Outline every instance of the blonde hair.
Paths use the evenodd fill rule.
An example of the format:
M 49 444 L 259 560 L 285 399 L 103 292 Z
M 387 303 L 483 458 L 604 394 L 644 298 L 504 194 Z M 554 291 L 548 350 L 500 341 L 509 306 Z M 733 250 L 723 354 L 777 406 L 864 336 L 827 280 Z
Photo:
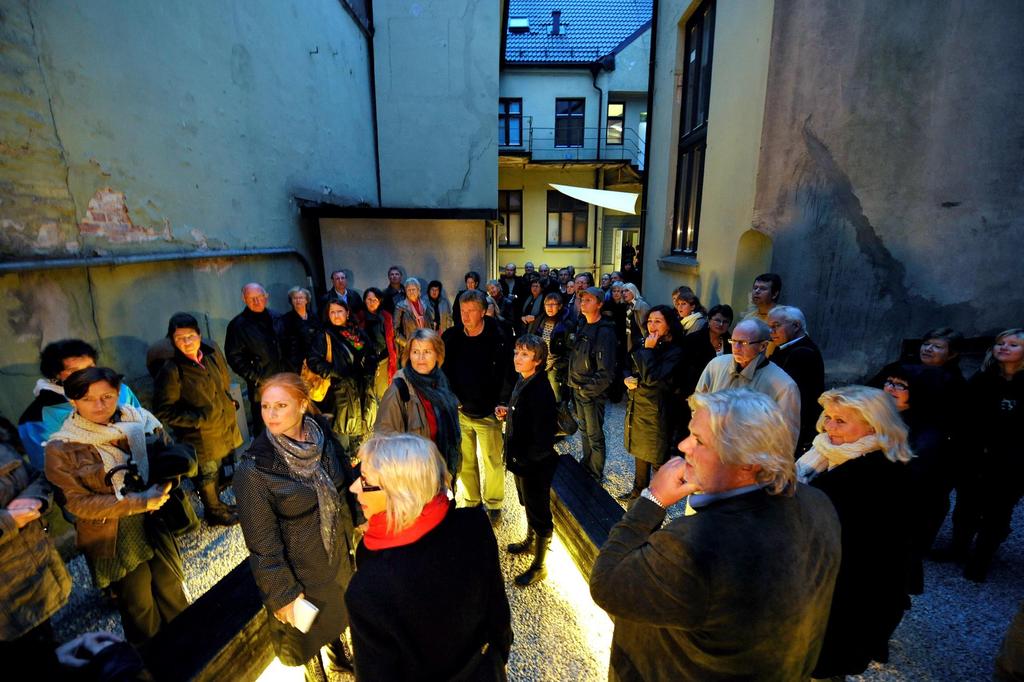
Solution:
M 257 398 L 261 400 L 265 391 L 272 387 L 279 387 L 301 404 L 305 400 L 308 404 L 307 411 L 311 414 L 319 414 L 319 411 L 310 397 L 308 385 L 297 373 L 285 372 L 272 375 L 258 384 Z
M 713 393 L 695 393 L 687 400 L 693 413 L 702 408 L 708 412 L 713 447 L 724 465 L 735 467 L 757 465 L 756 480 L 771 494 L 791 495 L 795 490 L 794 438 L 777 403 L 766 395 L 747 389 L 729 389 Z
M 857 412 L 860 418 L 873 429 L 881 449 L 887 458 L 894 462 L 907 462 L 914 456 L 908 444 L 908 431 L 891 397 L 882 390 L 860 385 L 852 385 L 825 391 L 818 399 L 818 403 L 826 410 L 833 405 L 849 408 Z M 824 432 L 825 411 L 819 416 L 816 426 L 818 433 Z
M 445 345 L 439 334 L 434 330 L 427 327 L 417 328 L 410 336 L 402 354 L 401 362 L 403 367 L 408 364 L 413 342 L 418 341 L 422 342 L 425 341 L 430 343 L 437 357 L 436 367 L 441 367 L 445 359 Z
M 435 443 L 413 433 L 374 435 L 359 448 L 358 456 L 364 469 L 377 473 L 378 483 L 386 495 L 386 510 L 388 532 L 399 532 L 411 526 L 420 515 L 425 505 L 440 494 L 448 493 L 451 477 Z
M 998 374 L 1001 370 L 999 366 L 1000 363 L 994 358 L 993 353 L 994 346 L 1005 338 L 1011 336 L 1018 338 L 1024 341 L 1024 328 L 1012 328 L 1000 332 L 994 339 L 992 344 L 987 350 L 980 368 L 984 372 L 994 372 Z

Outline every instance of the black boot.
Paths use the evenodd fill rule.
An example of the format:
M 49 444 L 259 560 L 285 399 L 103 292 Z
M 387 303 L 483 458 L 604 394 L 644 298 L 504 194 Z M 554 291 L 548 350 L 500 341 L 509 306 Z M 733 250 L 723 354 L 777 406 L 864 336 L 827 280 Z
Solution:
M 239 523 L 237 515 L 229 510 L 225 504 L 218 498 L 216 481 L 203 481 L 198 491 L 204 507 L 204 519 L 209 526 L 231 526 Z
M 507 551 L 511 554 L 517 555 L 525 553 L 532 550 L 536 536 L 534 530 L 528 526 L 525 538 L 520 542 L 512 543 L 507 546 Z
M 964 577 L 972 582 L 983 583 L 987 581 L 987 575 L 999 545 L 984 537 L 979 536 L 971 553 L 966 562 L 963 573 Z
M 537 535 L 536 540 L 536 546 L 534 552 L 534 558 L 529 568 L 522 574 L 515 578 L 515 582 L 518 586 L 523 587 L 533 584 L 542 580 L 547 576 L 547 570 L 545 564 L 546 555 L 550 546 L 551 536 Z

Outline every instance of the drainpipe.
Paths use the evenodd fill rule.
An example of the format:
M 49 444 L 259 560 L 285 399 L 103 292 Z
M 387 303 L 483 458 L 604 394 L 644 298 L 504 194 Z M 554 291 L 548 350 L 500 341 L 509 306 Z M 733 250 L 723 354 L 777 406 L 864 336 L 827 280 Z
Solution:
M 380 160 L 378 119 L 375 82 L 375 57 L 373 39 L 374 34 L 373 13 L 373 2 L 365 2 L 367 18 L 366 26 L 347 0 L 342 0 L 341 4 L 363 34 L 367 47 L 370 100 L 372 116 L 372 125 L 375 165 L 377 207 L 383 207 L 382 196 L 381 167 Z
M 599 206 L 595 206 L 595 236 L 593 248 L 593 264 L 592 271 L 597 275 L 596 280 L 600 279 L 598 274 L 600 266 L 598 259 L 599 227 L 600 226 L 600 233 L 603 234 L 603 208 Z M 601 183 L 602 171 L 600 167 L 595 170 L 594 185 L 594 189 L 601 189 Z
M 192 251 L 178 251 L 162 253 L 136 254 L 113 256 L 98 256 L 82 258 L 54 258 L 0 262 L 0 275 L 5 274 L 47 270 L 112 266 L 121 266 L 161 262 L 210 260 L 227 258 L 232 259 L 252 257 L 289 256 L 296 258 L 305 270 L 308 288 L 313 289 L 313 272 L 309 262 L 303 254 L 294 248 L 282 247 L 253 249 L 235 249 Z
M 592 75 L 592 82 L 594 89 L 598 90 L 599 98 L 597 137 L 597 153 L 595 160 L 601 160 L 601 133 L 602 127 L 601 123 L 604 115 L 603 94 L 602 88 L 597 85 L 597 78 L 604 65 L 599 61 L 595 61 L 590 68 Z
M 651 147 L 654 93 L 656 66 L 656 54 L 658 23 L 659 0 L 653 0 L 652 7 L 651 39 L 647 99 L 647 125 L 645 133 L 644 158 L 644 167 L 642 173 L 642 202 L 640 214 L 639 246 L 638 250 L 641 256 L 640 286 L 641 292 L 647 260 L 645 253 L 649 173 L 652 147 Z

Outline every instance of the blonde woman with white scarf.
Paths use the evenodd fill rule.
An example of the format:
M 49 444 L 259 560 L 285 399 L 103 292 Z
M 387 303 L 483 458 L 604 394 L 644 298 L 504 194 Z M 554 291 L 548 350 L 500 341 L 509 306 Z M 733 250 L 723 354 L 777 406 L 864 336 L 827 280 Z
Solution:
M 148 640 L 187 606 L 180 555 L 173 536 L 160 522 L 147 523 L 146 513 L 159 509 L 169 498 L 170 484 L 154 485 L 138 493 L 126 488 L 127 466 L 133 464 L 142 480 L 146 480 L 148 469 L 147 445 L 165 437 L 160 422 L 146 409 L 117 404 L 122 376 L 109 368 L 93 367 L 75 372 L 64 381 L 64 392 L 75 409 L 45 447 L 45 470 L 48 480 L 60 490 L 64 508 L 76 517 L 77 543 L 85 556 L 97 588 L 111 587 L 122 618 L 126 639 L 136 645 Z
M 907 431 L 891 398 L 880 390 L 859 385 L 828 390 L 817 400 L 823 407 L 812 448 L 797 461 L 797 479 L 823 491 L 835 506 L 842 528 L 842 557 L 825 638 L 813 679 L 861 674 L 873 660 L 888 661 L 888 640 L 909 605 L 907 575 L 910 562 L 910 536 L 908 506 L 909 492 L 906 463 L 911 457 Z

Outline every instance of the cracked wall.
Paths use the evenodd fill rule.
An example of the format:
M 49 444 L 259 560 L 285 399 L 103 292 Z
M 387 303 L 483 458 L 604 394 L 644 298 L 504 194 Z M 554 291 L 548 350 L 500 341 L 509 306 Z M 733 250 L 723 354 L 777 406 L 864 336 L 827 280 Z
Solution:
M 899 341 L 940 325 L 951 325 L 973 337 L 1024 323 L 1024 294 L 1019 286 L 1024 239 L 1024 185 L 1020 166 L 1024 155 L 1024 57 L 1019 37 L 1024 30 L 1024 6 L 1011 0 L 976 3 L 954 0 L 901 2 L 795 0 L 776 4 L 754 219 L 755 226 L 774 240 L 773 269 L 785 278 L 784 300 L 803 309 L 835 379 L 858 378 L 897 354 Z
M 254 3 L 237 0 L 214 3 L 41 2 L 30 0 L 0 0 L 0 260 L 225 248 L 291 247 L 314 253 L 292 198 L 298 190 L 325 190 L 354 203 L 376 201 L 367 43 L 340 3 L 330 0 Z M 102 361 L 125 372 L 134 385 L 145 382 L 144 348 L 164 334 L 167 317 L 178 309 L 196 313 L 219 343 L 228 320 L 242 308 L 239 287 L 249 280 L 263 281 L 272 295 L 271 305 L 284 310 L 288 287 L 305 282 L 304 272 L 293 258 L 155 264 L 0 275 L 0 337 L 9 341 L 0 348 L 0 414 L 15 420 L 30 399 L 42 344 L 75 335 L 100 346 Z
M 497 112 L 500 38 L 500 3 L 471 0 L 426 0 L 419 2 L 391 2 L 374 4 L 374 39 L 376 86 L 383 205 L 389 207 L 443 208 L 497 208 Z

